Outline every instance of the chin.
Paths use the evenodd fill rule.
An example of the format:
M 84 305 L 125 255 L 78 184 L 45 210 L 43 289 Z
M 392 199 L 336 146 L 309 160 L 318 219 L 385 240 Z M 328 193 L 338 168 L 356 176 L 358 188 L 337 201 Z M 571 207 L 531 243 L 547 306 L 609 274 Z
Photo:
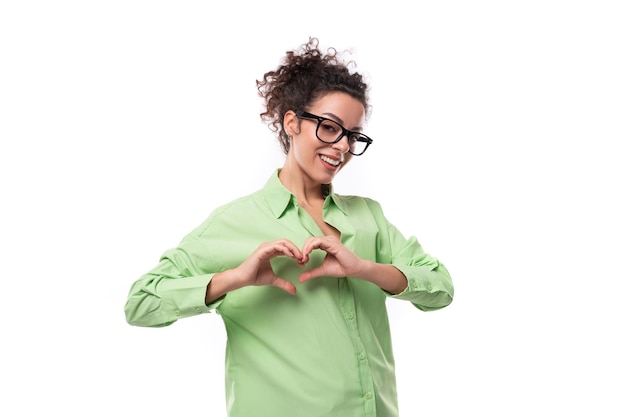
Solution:
M 339 171 L 337 171 L 332 174 L 327 174 L 320 177 L 320 182 L 323 184 L 331 184 L 332 182 L 335 178 Z

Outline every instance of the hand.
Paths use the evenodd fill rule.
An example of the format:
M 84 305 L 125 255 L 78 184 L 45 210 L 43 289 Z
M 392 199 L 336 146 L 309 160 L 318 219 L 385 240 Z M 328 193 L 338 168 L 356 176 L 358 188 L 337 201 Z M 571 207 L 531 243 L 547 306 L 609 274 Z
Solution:
M 363 267 L 364 261 L 342 244 L 339 239 L 333 236 L 311 237 L 305 243 L 302 249 L 302 257 L 301 264 L 304 265 L 309 261 L 309 255 L 313 250 L 318 249 L 325 251 L 326 255 L 322 263 L 319 267 L 303 272 L 299 278 L 299 282 L 301 283 L 320 276 L 331 276 L 335 277 L 358 276 Z
M 276 241 L 263 243 L 236 269 L 237 274 L 240 278 L 242 287 L 250 285 L 256 286 L 271 285 L 282 289 L 292 294 L 297 293 L 294 284 L 275 275 L 270 263 L 270 260 L 278 256 L 286 256 L 292 258 L 302 265 L 303 254 L 291 241 L 284 239 Z

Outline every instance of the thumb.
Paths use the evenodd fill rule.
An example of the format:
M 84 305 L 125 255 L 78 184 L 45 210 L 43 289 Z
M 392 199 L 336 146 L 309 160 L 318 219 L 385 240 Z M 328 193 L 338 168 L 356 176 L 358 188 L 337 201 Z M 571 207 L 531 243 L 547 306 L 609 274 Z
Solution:
M 299 283 L 302 283 L 317 277 L 323 275 L 322 268 L 324 267 L 320 266 L 318 267 L 304 271 L 300 276 L 298 280 Z
M 284 279 L 277 277 L 272 281 L 271 285 L 280 288 L 289 293 L 295 295 L 296 293 L 296 289 L 294 284 Z

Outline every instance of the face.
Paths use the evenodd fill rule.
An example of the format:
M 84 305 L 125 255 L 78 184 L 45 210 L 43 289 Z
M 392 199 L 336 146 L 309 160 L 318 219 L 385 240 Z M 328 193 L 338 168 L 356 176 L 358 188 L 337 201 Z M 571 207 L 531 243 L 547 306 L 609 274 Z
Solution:
M 320 184 L 329 184 L 337 173 L 349 162 L 353 155 L 348 152 L 348 139 L 345 135 L 338 143 L 328 144 L 319 140 L 316 135 L 317 121 L 304 118 L 298 118 L 292 111 L 285 115 L 285 125 L 292 138 L 289 152 L 287 156 L 289 163 L 300 170 L 303 175 Z M 362 131 L 365 114 L 365 109 L 361 102 L 348 94 L 341 92 L 332 92 L 323 96 L 313 103 L 306 111 L 315 115 L 331 119 L 350 131 Z

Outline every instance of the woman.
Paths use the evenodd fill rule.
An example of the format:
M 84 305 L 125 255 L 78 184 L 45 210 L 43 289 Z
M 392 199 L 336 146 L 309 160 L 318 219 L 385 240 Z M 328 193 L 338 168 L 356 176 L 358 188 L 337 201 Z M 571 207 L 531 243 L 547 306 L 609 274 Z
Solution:
M 386 305 L 387 297 L 406 300 L 423 311 L 441 309 L 452 302 L 453 286 L 445 266 L 424 252 L 414 237 L 406 239 L 385 217 L 378 202 L 367 198 L 334 194 L 331 181 L 344 166 L 374 143 L 362 130 L 368 111 L 368 88 L 360 74 L 351 72 L 333 48 L 323 53 L 314 37 L 299 49 L 288 52 L 280 66 L 256 83 L 267 107 L 261 116 L 277 134 L 286 156 L 285 164 L 271 175 L 263 189 L 217 208 L 203 223 L 184 238 L 177 248 L 165 252 L 157 266 L 133 284 L 125 308 L 127 321 L 134 326 L 167 326 L 182 318 L 215 310 L 222 316 L 227 334 L 226 375 L 227 406 L 230 417 L 363 416 L 398 416 L 395 369 Z

